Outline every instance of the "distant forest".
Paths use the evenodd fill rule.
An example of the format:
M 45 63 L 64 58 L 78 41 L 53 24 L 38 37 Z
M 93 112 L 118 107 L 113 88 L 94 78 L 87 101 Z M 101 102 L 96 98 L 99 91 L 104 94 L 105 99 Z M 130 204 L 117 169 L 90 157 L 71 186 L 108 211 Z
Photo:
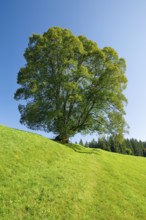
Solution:
M 115 141 L 113 137 L 109 137 L 108 139 L 104 138 L 99 138 L 96 142 L 94 138 L 91 142 L 86 142 L 84 145 L 82 139 L 80 140 L 79 144 L 86 147 L 93 148 L 99 148 L 108 151 L 115 152 L 123 154 L 131 155 L 140 156 L 146 157 L 146 142 L 139 141 L 135 139 L 125 139 L 123 143 L 121 144 L 116 141 Z

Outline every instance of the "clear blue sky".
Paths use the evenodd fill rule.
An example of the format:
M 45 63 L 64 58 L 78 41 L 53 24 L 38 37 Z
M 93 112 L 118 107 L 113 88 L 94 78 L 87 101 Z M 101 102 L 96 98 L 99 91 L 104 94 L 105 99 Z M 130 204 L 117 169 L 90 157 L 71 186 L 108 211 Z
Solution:
M 19 86 L 17 85 L 16 81 L 18 70 L 26 64 L 23 55 L 24 51 L 27 46 L 29 37 L 34 33 L 42 34 L 43 33 L 53 26 L 58 26 L 69 29 L 76 35 L 84 35 L 88 38 L 97 42 L 99 47 L 110 46 L 114 48 L 119 54 L 119 56 L 125 58 L 127 65 L 126 75 L 128 79 L 128 86 L 125 92 L 128 102 L 126 109 L 127 114 L 126 119 L 130 127 L 130 133 L 127 137 L 146 140 L 146 0 L 23 0 L 1 0 L 0 3 L 0 65 L 0 124 L 24 130 L 27 129 L 19 123 L 20 116 L 18 110 L 17 111 L 18 103 L 13 98 L 14 93 Z M 76 141 L 80 139 L 80 135 L 76 135 Z M 90 135 L 85 137 L 85 139 L 91 139 Z

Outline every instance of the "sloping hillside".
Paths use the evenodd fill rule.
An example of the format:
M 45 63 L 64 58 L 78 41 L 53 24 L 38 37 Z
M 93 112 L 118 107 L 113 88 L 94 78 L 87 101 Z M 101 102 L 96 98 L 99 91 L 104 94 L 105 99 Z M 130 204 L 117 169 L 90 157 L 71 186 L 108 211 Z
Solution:
M 146 219 L 146 158 L 141 158 L 111 153 L 96 149 L 87 149 L 76 145 L 72 146 L 65 146 L 52 141 L 38 135 L 0 126 L 0 219 L 5 220 L 33 219 L 38 220 L 111 220 L 138 220 Z

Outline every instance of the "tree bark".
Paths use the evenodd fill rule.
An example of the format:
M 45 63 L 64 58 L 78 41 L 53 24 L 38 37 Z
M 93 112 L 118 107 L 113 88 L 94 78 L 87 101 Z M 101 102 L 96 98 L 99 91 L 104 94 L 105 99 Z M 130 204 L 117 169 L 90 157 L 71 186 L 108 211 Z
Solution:
M 55 137 L 55 141 L 60 142 L 65 144 L 69 143 L 69 141 L 68 137 L 59 135 Z

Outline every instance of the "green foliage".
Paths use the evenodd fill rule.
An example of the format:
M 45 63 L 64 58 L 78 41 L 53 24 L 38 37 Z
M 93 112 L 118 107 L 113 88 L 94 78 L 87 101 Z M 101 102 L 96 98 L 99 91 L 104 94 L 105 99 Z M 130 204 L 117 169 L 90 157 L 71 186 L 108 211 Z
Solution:
M 97 144 L 97 143 L 94 138 L 89 144 L 89 147 L 94 148 L 96 148 Z
M 0 172 L 1 176 L 0 181 L 0 220 L 16 220 L 20 219 L 31 220 L 45 220 L 60 220 L 64 219 L 71 220 L 81 219 L 106 220 L 141 220 L 146 218 L 146 171 L 145 173 L 146 162 L 145 158 L 121 155 L 96 149 L 87 148 L 77 145 L 71 145 L 67 146 L 57 143 L 35 134 L 20 131 L 0 126 Z
M 135 139 L 125 139 L 121 141 L 121 137 L 119 140 L 119 136 L 110 136 L 106 138 L 105 137 L 99 138 L 98 141 L 95 141 L 94 139 L 89 143 L 89 147 L 92 148 L 98 148 L 109 151 L 114 152 L 125 154 L 138 156 L 142 156 L 146 157 L 146 142 L 139 141 Z
M 80 139 L 79 144 L 79 145 L 84 146 L 82 139 Z
M 99 133 L 110 133 L 120 135 L 124 133 L 126 123 L 123 117 L 125 113 L 124 109 L 124 105 L 127 101 L 122 91 L 126 88 L 127 81 L 125 74 L 126 65 L 124 59 L 118 57 L 118 55 L 116 51 L 110 47 L 99 49 L 96 43 L 83 36 L 76 37 L 68 30 L 57 27 L 53 27 L 42 35 L 35 34 L 30 37 L 28 47 L 24 54 L 26 61 L 25 67 L 21 68 L 18 74 L 18 83 L 21 87 L 15 92 L 15 100 L 24 100 L 24 104 L 19 106 L 19 110 L 21 114 L 21 122 L 32 129 L 42 129 L 48 132 L 53 132 L 58 135 L 58 140 L 65 140 L 79 132 L 91 132 L 96 131 Z
M 86 141 L 84 146 L 87 147 L 89 147 L 89 143 Z

